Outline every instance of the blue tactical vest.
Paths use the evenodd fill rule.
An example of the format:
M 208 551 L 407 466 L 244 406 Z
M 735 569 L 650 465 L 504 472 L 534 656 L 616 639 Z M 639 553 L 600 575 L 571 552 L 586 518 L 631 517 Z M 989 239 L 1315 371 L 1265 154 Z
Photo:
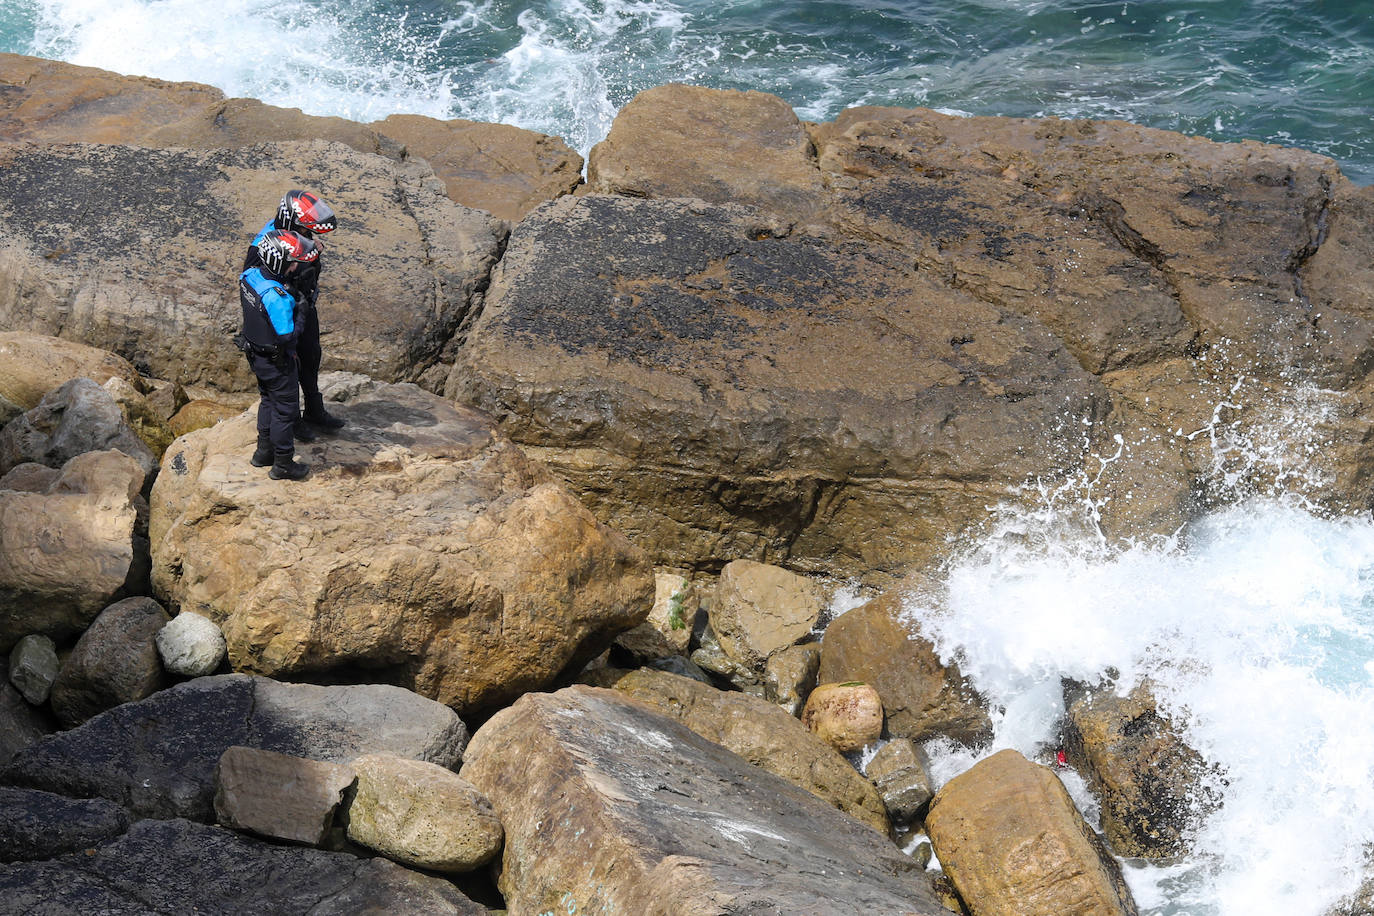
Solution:
M 281 347 L 289 350 L 294 347 L 301 324 L 298 313 L 301 306 L 287 286 L 259 266 L 244 271 L 241 275 L 239 285 L 243 322 L 242 337 L 257 348 L 265 350 Z

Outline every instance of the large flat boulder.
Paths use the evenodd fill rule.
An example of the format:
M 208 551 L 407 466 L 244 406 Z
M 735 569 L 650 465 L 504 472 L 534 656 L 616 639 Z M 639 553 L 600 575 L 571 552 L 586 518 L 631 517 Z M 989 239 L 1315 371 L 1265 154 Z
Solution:
M 529 694 L 488 721 L 473 738 L 461 774 L 491 800 L 507 833 L 499 884 L 511 912 L 614 912 L 684 916 L 727 913 L 946 914 L 919 864 L 896 849 L 886 837 L 784 780 L 755 767 L 685 727 L 613 691 L 579 685 L 550 694 Z
M 128 361 L 109 352 L 77 342 L 50 336 L 16 331 L 0 331 L 0 394 L 24 410 L 34 408 L 48 392 L 73 379 L 88 378 L 102 385 L 117 377 L 137 387 L 141 382 L 138 372 Z
M 9 912 L 54 916 L 76 913 L 100 913 L 121 916 L 170 916 L 187 913 L 252 913 L 264 916 L 347 916 L 359 913 L 384 913 L 399 916 L 479 916 L 488 910 L 464 896 L 449 881 L 412 871 L 382 858 L 359 858 L 350 854 L 258 842 L 225 829 L 181 820 L 142 820 L 116 841 L 85 851 L 44 861 L 0 866 L 0 898 Z
M 826 569 L 897 568 L 943 546 L 945 534 L 983 520 L 986 509 L 1039 469 L 1072 467 L 1084 458 L 1057 435 L 1066 417 L 1101 418 L 1109 405 L 1106 390 L 1041 322 L 972 296 L 856 242 L 792 236 L 757 210 L 687 201 L 590 196 L 561 199 L 534 212 L 517 227 L 446 391 L 493 414 L 512 437 L 552 464 L 601 516 L 670 566 L 744 558 Z
M 272 676 L 361 677 L 400 684 L 463 711 L 490 709 L 550 683 L 564 668 L 590 659 L 646 616 L 653 600 L 653 572 L 642 552 L 594 518 L 572 495 L 493 428 L 489 418 L 408 385 L 370 385 L 329 408 L 347 419 L 347 427 L 297 453 L 314 468 L 305 482 L 274 481 L 247 461 L 257 438 L 251 412 L 188 435 L 172 445 L 151 495 L 154 587 L 172 608 L 194 611 L 221 624 L 233 669 Z
M 364 753 L 385 752 L 451 767 L 458 764 L 467 741 L 467 729 L 451 709 L 402 689 L 384 685 L 322 686 L 290 684 L 242 675 L 222 675 L 191 680 L 138 702 L 125 704 L 100 714 L 76 728 L 49 736 L 21 749 L 0 773 L 0 783 L 39 789 L 74 798 L 106 798 L 144 817 L 182 817 L 214 823 L 215 768 L 226 749 L 235 745 L 343 764 Z
M 146 519 L 147 505 L 140 494 L 145 472 L 133 458 L 114 450 L 83 453 L 70 459 L 58 471 L 27 463 L 13 470 L 0 490 L 0 652 L 7 653 L 19 639 L 36 632 L 60 641 L 82 632 L 101 610 L 133 589 L 147 588 L 148 546 L 140 526 L 140 516 Z M 48 472 L 29 489 L 17 489 L 24 471 L 29 468 Z
M 271 216 L 284 190 L 304 186 L 322 195 L 339 215 L 341 228 L 329 238 L 319 306 L 327 368 L 350 369 L 388 380 L 415 379 L 435 360 L 484 287 L 503 238 L 504 225 L 487 214 L 453 204 L 426 165 L 395 161 L 318 139 L 231 149 L 159 149 L 93 144 L 0 144 L 0 166 L 7 178 L 0 188 L 0 324 L 9 329 L 57 336 L 118 353 L 146 375 L 229 388 L 252 388 L 252 374 L 229 339 L 241 322 L 236 279 L 249 240 Z

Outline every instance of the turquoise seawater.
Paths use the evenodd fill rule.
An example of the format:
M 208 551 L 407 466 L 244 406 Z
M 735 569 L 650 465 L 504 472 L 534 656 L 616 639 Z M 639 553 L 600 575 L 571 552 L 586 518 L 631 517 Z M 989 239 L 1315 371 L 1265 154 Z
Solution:
M 808 119 L 823 120 L 857 104 L 924 106 L 970 114 L 1113 118 L 1225 140 L 1255 139 L 1301 147 L 1334 157 L 1358 183 L 1374 183 L 1374 133 L 1368 124 L 1374 97 L 1374 0 L 1216 0 L 1072 3 L 1061 0 L 786 0 L 560 0 L 529 4 L 448 0 L 4 0 L 0 7 L 0 50 L 34 54 L 125 72 L 210 83 L 230 92 L 318 113 L 368 120 L 399 112 L 500 121 L 556 134 L 583 152 L 604 136 L 616 111 L 639 91 L 671 81 L 776 93 Z

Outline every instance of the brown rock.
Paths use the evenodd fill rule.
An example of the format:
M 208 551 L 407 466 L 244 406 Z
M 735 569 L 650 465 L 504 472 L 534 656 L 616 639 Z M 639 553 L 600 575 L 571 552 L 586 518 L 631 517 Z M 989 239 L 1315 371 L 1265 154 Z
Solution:
M 654 604 L 647 619 L 643 623 L 620 635 L 615 643 L 641 663 L 688 654 L 695 618 L 701 604 L 696 589 L 686 577 L 670 571 L 656 570 Z
M 880 739 L 883 729 L 883 707 L 877 692 L 869 685 L 857 682 L 823 683 L 811 692 L 803 710 L 801 722 L 813 733 L 841 752 L 848 752 L 860 750 Z
M 335 818 L 346 792 L 355 782 L 355 773 L 350 766 L 306 759 L 263 749 L 234 745 L 224 751 L 215 770 L 214 807 L 218 823 L 231 828 L 248 831 L 265 837 L 316 846 L 328 845 L 335 830 Z
M 131 597 L 115 603 L 103 610 L 82 635 L 65 661 L 54 683 L 50 701 L 54 712 L 63 725 L 70 728 L 105 710 L 121 704 L 144 699 L 163 687 L 165 678 L 155 643 L 156 633 L 171 620 L 165 610 L 150 597 Z
M 73 379 L 83 377 L 102 384 L 115 377 L 120 378 L 136 389 L 140 384 L 139 374 L 126 360 L 110 352 L 73 341 L 37 334 L 15 331 L 0 332 L 0 394 L 25 410 L 35 407 L 48 392 Z
M 921 868 L 882 836 L 797 787 L 744 761 L 685 727 L 616 692 L 579 686 L 548 694 L 529 694 L 489 719 L 469 744 L 461 774 L 492 800 L 507 833 L 499 884 L 511 912 L 614 912 L 682 915 L 759 912 L 938 916 L 944 912 Z
M 366 671 L 369 679 L 396 683 L 463 711 L 489 709 L 551 682 L 566 667 L 578 668 L 608 646 L 615 635 L 645 619 L 652 597 L 652 573 L 645 557 L 588 512 L 473 410 L 455 407 L 410 385 L 374 385 L 332 406 L 349 425 L 296 454 L 313 466 L 310 478 L 301 482 L 274 481 L 247 461 L 257 437 L 251 412 L 183 437 L 170 449 L 152 493 L 151 537 L 155 557 L 154 586 L 171 606 L 200 613 L 222 626 L 233 670 L 272 675 Z
M 754 91 L 716 90 L 671 83 L 641 92 L 618 112 L 608 136 L 591 150 L 588 162 L 588 185 L 595 192 L 658 198 L 694 197 L 716 204 L 745 204 L 757 206 L 793 220 L 808 216 L 822 201 L 823 185 L 811 141 L 792 109 L 776 96 Z
M 1021 916 L 1028 913 L 1052 913 L 1067 916 L 1134 916 L 1138 911 L 1116 862 L 1073 805 L 1069 795 L 1053 772 L 1029 761 L 1013 750 L 1002 750 L 946 784 L 935 797 L 925 823 L 939 861 L 973 916 Z
M 1200 755 L 1184 742 L 1176 727 L 1158 712 L 1149 683 L 1139 685 L 1123 698 L 1109 688 L 1086 691 L 1068 701 L 1065 742 L 1075 763 L 1081 761 L 1095 796 L 1100 801 L 1102 830 L 1113 850 L 1124 857 L 1167 858 L 1187 853 L 1186 836 L 1220 800 L 1211 796 L 1201 783 L 1207 769 Z
M 500 850 L 503 838 L 502 826 L 489 801 L 465 779 L 447 769 L 431 763 L 382 754 L 369 754 L 356 758 L 352 765 L 357 774 L 357 791 L 349 805 L 348 838 L 401 863 L 444 873 L 460 873 L 473 870 L 489 862 Z
M 159 462 L 166 448 L 176 437 L 163 417 L 159 415 L 156 407 L 136 388 L 124 379 L 116 377 L 105 382 L 102 386 L 114 399 L 124 416 L 125 421 Z
M 489 124 L 458 119 L 443 121 L 416 115 L 393 115 L 369 125 L 376 131 L 405 145 L 409 155 L 423 157 L 444 183 L 449 197 L 464 206 L 485 210 L 502 219 L 517 222 L 538 205 L 574 191 L 582 182 L 583 158 L 558 138 L 502 124 Z
M 145 474 L 135 460 L 115 450 L 81 454 L 64 464 L 59 475 L 41 493 L 0 489 L 0 652 L 8 652 L 18 639 L 38 632 L 60 641 L 83 631 L 103 608 L 115 601 L 131 584 L 147 584 L 147 546 L 137 534 L 138 516 L 148 510 L 139 492 Z
M 991 737 L 991 722 L 979 696 L 954 664 L 944 666 L 931 643 L 902 617 L 902 593 L 896 589 L 840 616 L 828 626 L 822 645 L 822 657 L 819 678 L 822 683 L 859 681 L 872 685 L 882 699 L 889 734 L 920 741 L 941 735 L 975 747 Z
M 769 658 L 764 670 L 764 684 L 765 698 L 774 703 L 793 716 L 799 716 L 806 700 L 812 689 L 816 686 L 821 656 L 821 647 L 819 643 L 806 643 L 782 650 Z
M 196 430 L 210 427 L 223 420 L 229 419 L 243 413 L 243 409 L 217 400 L 200 398 L 186 402 L 170 419 L 168 425 L 174 436 L 178 438 Z
M 830 744 L 808 731 L 797 719 L 764 700 L 741 693 L 721 691 L 697 681 L 664 672 L 642 669 L 625 674 L 614 681 L 614 688 L 652 706 L 660 713 L 675 719 L 703 737 L 729 749 L 746 760 L 806 790 L 879 831 L 886 832 L 889 826 L 880 799 L 871 787 Z
M 894 738 L 879 748 L 866 768 L 865 773 L 873 782 L 882 797 L 885 806 L 894 823 L 906 825 L 919 818 L 934 795 L 934 784 L 927 755 L 919 745 L 907 738 Z
M 717 583 L 715 598 L 709 609 L 710 624 L 725 654 L 757 675 L 761 674 L 769 657 L 809 637 L 824 607 L 824 593 L 818 583 L 781 568 L 747 560 L 737 560 L 725 565 Z

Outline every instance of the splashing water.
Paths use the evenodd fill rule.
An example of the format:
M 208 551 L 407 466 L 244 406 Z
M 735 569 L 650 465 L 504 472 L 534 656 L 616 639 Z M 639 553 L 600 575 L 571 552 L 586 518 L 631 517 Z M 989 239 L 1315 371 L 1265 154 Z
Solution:
M 1061 681 L 1067 678 L 1095 685 L 1113 674 L 1122 694 L 1149 677 L 1161 712 L 1182 728 L 1186 741 L 1217 769 L 1213 788 L 1224 796 L 1224 804 L 1199 827 L 1185 860 L 1169 865 L 1129 864 L 1126 875 L 1143 913 L 1159 916 L 1320 916 L 1359 887 L 1368 845 L 1374 842 L 1374 632 L 1374 523 L 1367 517 L 1328 517 L 1289 487 L 1324 479 L 1294 459 L 1311 453 L 1293 431 L 1315 429 L 1309 413 L 1298 423 L 1293 404 L 1315 404 L 1321 393 L 1308 391 L 1257 424 L 1243 424 L 1220 407 L 1207 434 L 1214 448 L 1216 488 L 1245 498 L 1166 537 L 1142 543 L 1110 544 L 1099 528 L 1090 479 L 1045 489 L 1039 510 L 1000 508 L 988 533 L 946 565 L 938 595 L 910 595 L 904 606 L 947 659 L 956 659 L 994 707 L 995 741 L 982 753 L 944 744 L 928 747 L 940 784 L 996 750 L 1010 747 L 1044 763 L 1054 753 L 1064 710 Z M 1091 821 L 1097 810 L 1082 780 L 1067 772 L 1066 786 Z

